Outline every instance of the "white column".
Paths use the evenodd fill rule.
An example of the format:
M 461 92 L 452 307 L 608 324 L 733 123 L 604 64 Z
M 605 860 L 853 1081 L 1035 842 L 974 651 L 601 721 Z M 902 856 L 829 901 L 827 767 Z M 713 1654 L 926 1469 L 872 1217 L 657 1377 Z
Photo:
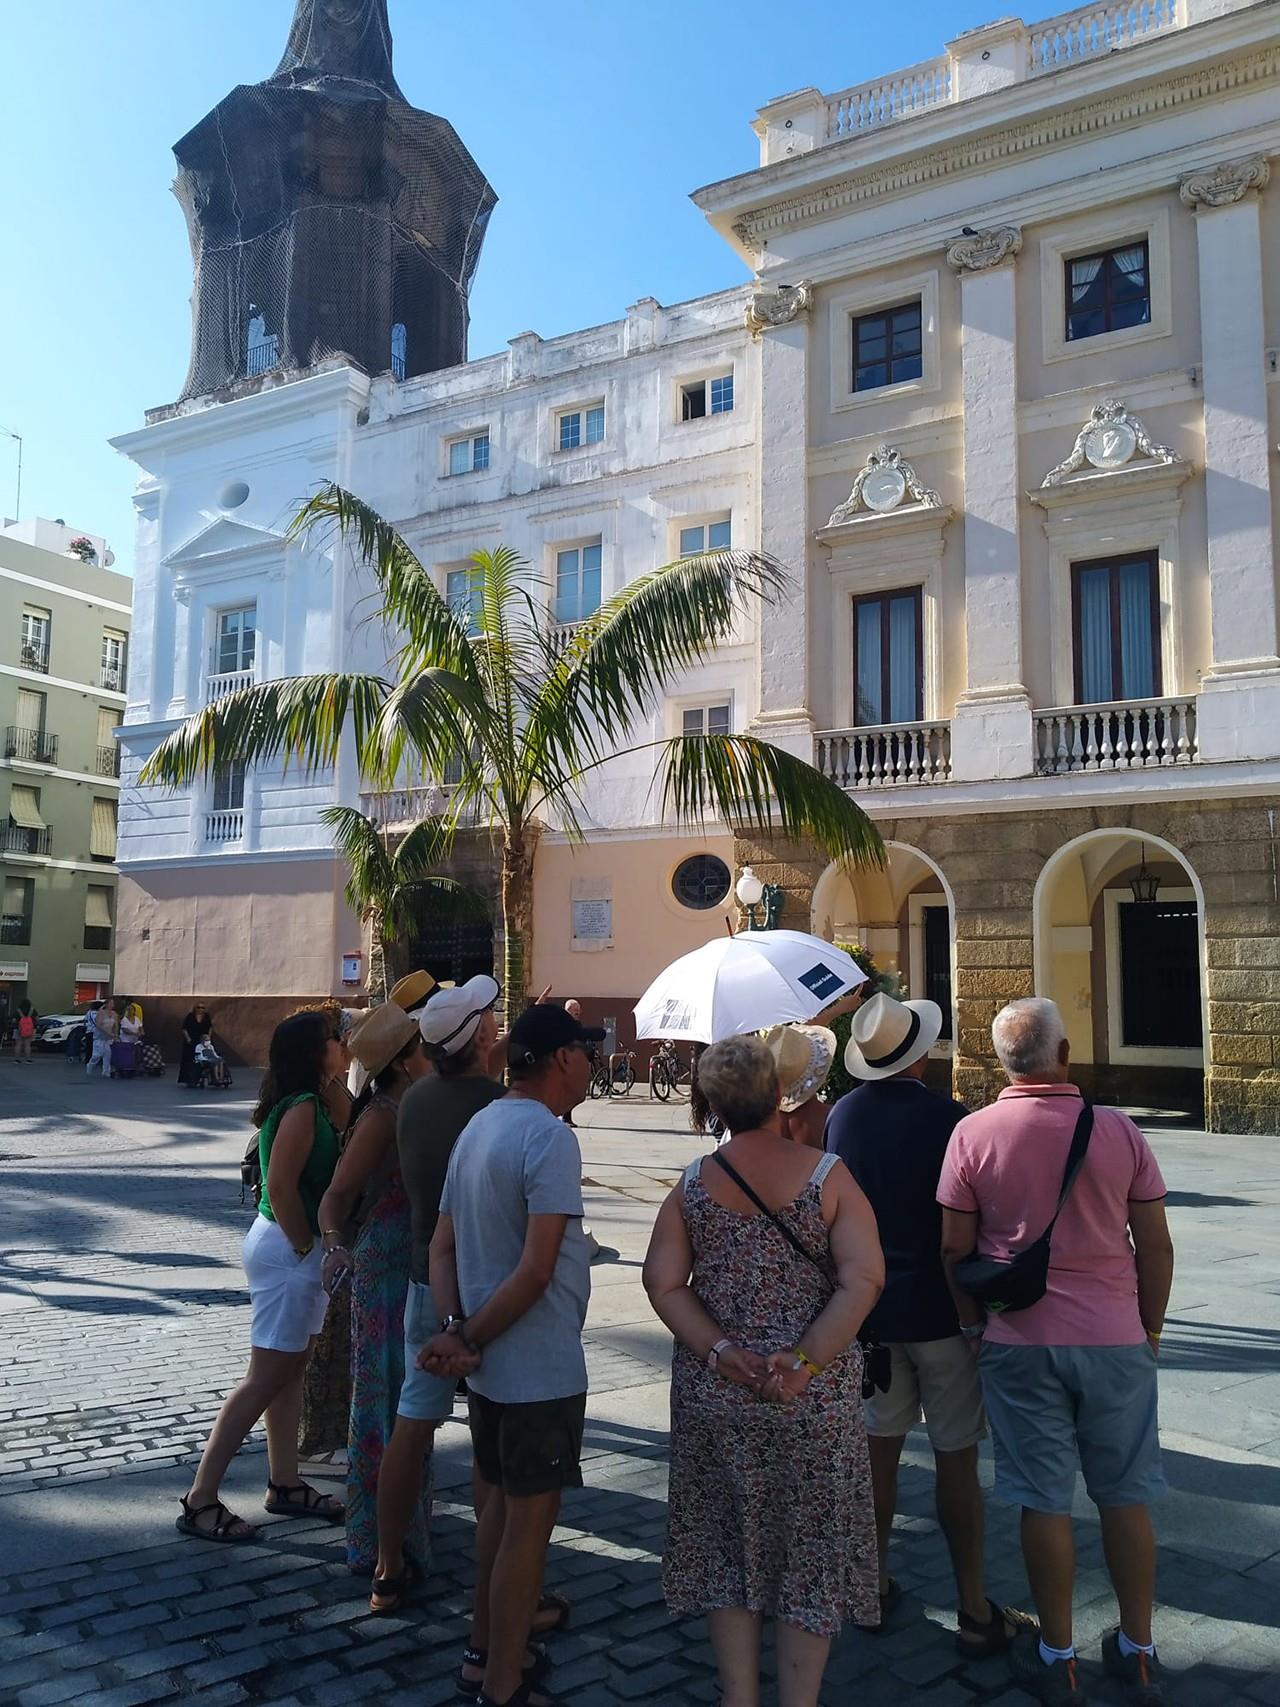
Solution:
M 1199 743 L 1203 758 L 1268 757 L 1280 753 L 1280 658 L 1277 654 L 1277 616 L 1265 357 L 1261 237 L 1258 198 L 1270 175 L 1266 160 L 1256 156 L 1188 174 L 1179 185 L 1183 203 L 1195 209 L 1199 268 L 1206 512 L 1212 663 L 1202 682 Z
M 1019 527 L 1015 258 L 1023 241 L 1016 227 L 999 227 L 956 240 L 947 250 L 947 261 L 960 273 L 961 321 L 967 688 L 955 708 L 952 732 L 953 778 L 968 781 L 1030 774 L 1033 765 L 1030 702 L 1024 682 Z
M 809 552 L 807 456 L 807 412 L 808 312 L 813 298 L 810 285 L 800 284 L 759 291 L 748 306 L 748 326 L 761 337 L 759 502 L 761 511 L 761 549 L 784 565 L 789 580 L 781 597 L 760 612 L 760 698 L 754 733 L 811 762 L 814 722 L 808 696 Z

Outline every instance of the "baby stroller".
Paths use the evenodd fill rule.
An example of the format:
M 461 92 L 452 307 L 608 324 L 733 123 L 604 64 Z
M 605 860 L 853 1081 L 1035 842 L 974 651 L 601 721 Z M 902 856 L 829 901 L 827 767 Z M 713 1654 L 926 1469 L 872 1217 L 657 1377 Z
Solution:
M 189 1088 L 198 1089 L 210 1086 L 217 1088 L 231 1088 L 232 1078 L 225 1062 L 209 1040 L 205 1039 L 196 1044 L 194 1052 L 195 1073 Z

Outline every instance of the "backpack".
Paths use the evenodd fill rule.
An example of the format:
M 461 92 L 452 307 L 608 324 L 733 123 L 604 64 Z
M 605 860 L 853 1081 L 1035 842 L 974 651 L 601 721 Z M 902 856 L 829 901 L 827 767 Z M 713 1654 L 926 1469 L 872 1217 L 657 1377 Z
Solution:
M 246 1149 L 240 1165 L 240 1177 L 241 1181 L 240 1202 L 245 1203 L 247 1195 L 251 1194 L 255 1210 L 259 1207 L 263 1188 L 263 1179 L 260 1156 L 259 1134 L 256 1130 Z
M 35 1022 L 31 1015 L 25 1014 L 19 1018 L 18 1027 L 18 1035 L 24 1039 L 31 1039 L 35 1034 Z

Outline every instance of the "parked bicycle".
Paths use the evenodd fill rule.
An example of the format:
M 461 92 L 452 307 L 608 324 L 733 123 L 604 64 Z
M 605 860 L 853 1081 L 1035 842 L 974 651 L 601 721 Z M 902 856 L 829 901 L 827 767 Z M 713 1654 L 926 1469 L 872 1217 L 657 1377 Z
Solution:
M 594 1099 L 628 1095 L 635 1082 L 635 1070 L 636 1052 L 632 1050 L 613 1052 L 608 1058 L 608 1062 L 598 1061 L 594 1067 L 588 1089 L 589 1096 Z
M 672 1039 L 664 1039 L 658 1045 L 649 1062 L 649 1085 L 651 1099 L 667 1102 L 673 1090 L 687 1089 L 691 1083 L 691 1068 L 681 1058 Z

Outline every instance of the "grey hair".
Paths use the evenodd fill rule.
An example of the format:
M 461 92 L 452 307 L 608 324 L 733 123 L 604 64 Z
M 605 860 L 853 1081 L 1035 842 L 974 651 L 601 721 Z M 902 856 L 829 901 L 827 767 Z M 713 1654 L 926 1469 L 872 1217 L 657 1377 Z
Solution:
M 732 1133 L 752 1130 L 773 1115 L 779 1106 L 780 1090 L 776 1066 L 771 1050 L 757 1036 L 745 1035 L 730 1038 L 710 1046 L 700 1058 L 697 1069 L 698 1083 L 710 1107 Z
M 1011 1079 L 1030 1078 L 1053 1069 L 1058 1065 L 1061 1044 L 1067 1034 L 1056 1002 L 1044 997 L 1030 997 L 1009 1002 L 997 1015 L 992 1025 L 992 1040 L 1002 1067 Z

